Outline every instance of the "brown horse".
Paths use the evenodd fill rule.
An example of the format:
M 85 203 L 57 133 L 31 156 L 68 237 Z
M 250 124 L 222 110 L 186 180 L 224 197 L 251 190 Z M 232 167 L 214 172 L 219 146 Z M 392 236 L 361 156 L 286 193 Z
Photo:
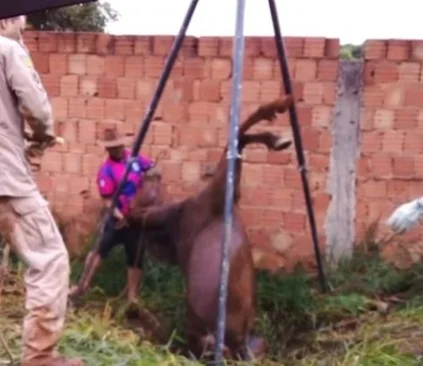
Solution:
M 214 343 L 219 289 L 219 277 L 223 235 L 225 222 L 223 212 L 225 197 L 227 164 L 226 147 L 214 173 L 208 183 L 199 193 L 179 202 L 151 206 L 147 204 L 155 189 L 143 189 L 134 200 L 127 218 L 132 225 L 139 225 L 149 238 L 148 251 L 161 260 L 178 265 L 184 274 L 187 287 L 187 332 L 189 347 L 197 358 Z M 234 210 L 232 239 L 229 250 L 230 266 L 228 289 L 225 340 L 227 357 L 249 359 L 248 348 L 263 346 L 258 339 L 249 339 L 256 311 L 256 294 L 254 270 L 251 247 L 244 227 L 236 210 Z M 234 206 L 240 201 L 240 183 L 242 163 L 240 155 L 246 146 L 253 143 L 265 145 L 269 150 L 279 151 L 289 147 L 292 143 L 270 132 L 247 134 L 247 130 L 262 120 L 271 121 L 286 110 L 292 102 L 292 98 L 289 96 L 261 106 L 241 124 L 239 131 L 238 156 L 236 162 L 234 188 Z

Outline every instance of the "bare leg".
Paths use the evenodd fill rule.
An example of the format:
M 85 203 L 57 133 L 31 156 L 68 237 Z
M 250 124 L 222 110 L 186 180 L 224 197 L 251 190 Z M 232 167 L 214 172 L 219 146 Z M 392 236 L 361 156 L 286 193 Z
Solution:
M 127 275 L 127 298 L 128 302 L 136 302 L 139 288 L 141 281 L 142 274 L 142 270 L 138 268 L 128 268 Z

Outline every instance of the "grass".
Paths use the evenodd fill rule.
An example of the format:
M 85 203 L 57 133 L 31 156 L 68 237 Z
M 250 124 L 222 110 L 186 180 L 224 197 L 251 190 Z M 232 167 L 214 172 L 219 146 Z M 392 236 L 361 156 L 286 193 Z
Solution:
M 399 270 L 381 260 L 374 246 L 369 249 L 356 251 L 351 259 L 342 261 L 337 269 L 328 273 L 333 290 L 330 294 L 323 295 L 317 290 L 315 282 L 300 268 L 289 275 L 273 276 L 263 272 L 257 274 L 259 312 L 256 322 L 256 331 L 267 339 L 270 349 L 265 360 L 257 361 L 256 365 L 359 366 L 411 366 L 423 364 L 419 354 L 423 354 L 423 294 L 419 293 L 418 286 L 423 274 L 423 265 L 418 265 L 408 270 Z M 158 322 L 162 339 L 158 342 L 138 326 L 130 326 L 121 315 L 124 303 L 116 297 L 125 285 L 124 256 L 122 251 L 116 250 L 114 255 L 103 265 L 96 277 L 93 289 L 87 294 L 81 307 L 70 310 L 65 331 L 60 343 L 60 350 L 67 355 L 83 357 L 88 365 L 200 365 L 179 355 L 177 351 L 184 345 L 184 288 L 180 271 L 149 260 L 142 291 L 141 304 Z M 22 321 L 23 289 L 20 273 L 14 273 L 4 285 L 0 306 L 0 329 L 9 347 L 15 356 L 19 355 L 20 339 L 20 325 Z M 75 279 L 81 271 L 82 261 L 74 260 L 72 275 Z M 8 358 L 7 352 L 0 346 L 0 361 Z

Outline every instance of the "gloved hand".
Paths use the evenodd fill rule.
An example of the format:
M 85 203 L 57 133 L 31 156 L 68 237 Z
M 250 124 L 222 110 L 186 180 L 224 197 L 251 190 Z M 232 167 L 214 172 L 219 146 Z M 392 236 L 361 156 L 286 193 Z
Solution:
M 27 159 L 31 166 L 39 167 L 41 164 L 40 158 L 41 158 L 46 148 L 54 146 L 56 144 L 64 144 L 64 139 L 60 137 L 53 136 L 49 139 L 43 142 L 34 141 L 30 132 L 24 130 L 24 137 L 26 141 L 25 148 L 25 155 Z
M 391 229 L 397 233 L 401 234 L 408 230 L 413 226 L 416 225 L 423 216 L 423 197 L 406 203 L 401 205 L 396 209 L 387 220 L 387 224 Z
M 31 131 L 25 130 L 24 133 L 24 138 L 29 141 L 36 142 L 42 144 L 46 144 L 46 147 L 53 146 L 55 143 L 56 136 L 54 130 L 52 122 L 47 126 L 41 127 L 37 119 L 33 118 L 31 113 L 24 105 L 20 105 L 19 110 L 26 123 L 28 123 L 31 127 Z
M 53 137 L 51 140 L 43 142 L 39 142 L 29 141 L 26 146 L 25 148 L 25 152 L 27 156 L 32 157 L 40 157 L 44 152 L 46 148 L 54 146 L 56 144 L 63 144 L 64 142 L 63 138 L 59 137 Z
M 24 138 L 28 141 L 35 142 L 41 144 L 45 144 L 48 146 L 52 146 L 56 143 L 56 139 L 58 138 L 54 133 L 53 131 L 47 131 L 41 135 L 38 133 L 26 130 L 24 132 Z

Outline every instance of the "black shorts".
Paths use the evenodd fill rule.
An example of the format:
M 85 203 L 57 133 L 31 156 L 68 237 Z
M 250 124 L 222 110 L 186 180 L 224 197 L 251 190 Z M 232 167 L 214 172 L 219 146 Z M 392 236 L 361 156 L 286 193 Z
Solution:
M 119 230 L 115 229 L 116 219 L 113 218 L 106 223 L 103 235 L 98 245 L 97 250 L 98 253 L 102 259 L 106 258 L 110 252 L 116 245 L 123 244 L 125 248 L 126 258 L 128 267 L 137 267 L 141 269 L 143 266 L 144 253 L 143 242 L 140 229 L 136 229 L 129 227 L 125 227 Z

